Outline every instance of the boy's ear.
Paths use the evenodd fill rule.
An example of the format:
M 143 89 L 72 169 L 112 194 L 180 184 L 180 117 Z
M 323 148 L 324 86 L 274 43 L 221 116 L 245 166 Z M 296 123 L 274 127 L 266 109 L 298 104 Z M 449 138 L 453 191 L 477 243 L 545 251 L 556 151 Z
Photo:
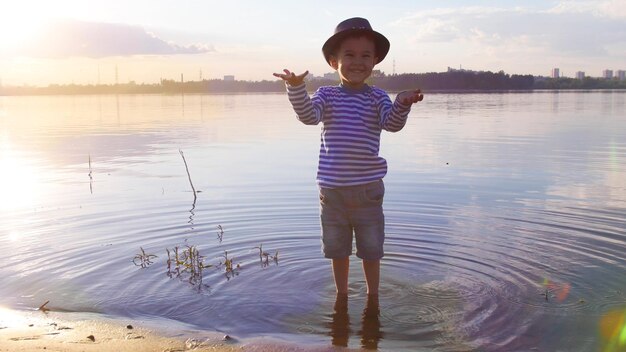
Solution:
M 336 70 L 338 69 L 338 61 L 336 57 L 334 56 L 330 56 L 329 58 L 329 62 L 332 68 Z

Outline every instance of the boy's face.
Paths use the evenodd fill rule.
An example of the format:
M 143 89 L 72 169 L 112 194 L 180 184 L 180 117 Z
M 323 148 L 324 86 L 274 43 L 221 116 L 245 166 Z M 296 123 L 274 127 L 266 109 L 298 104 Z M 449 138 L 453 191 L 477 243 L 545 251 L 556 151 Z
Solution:
M 371 74 L 373 68 L 378 60 L 376 56 L 375 44 L 372 40 L 364 36 L 359 37 L 348 38 L 343 41 L 337 51 L 336 55 L 330 58 L 330 63 L 333 68 L 338 71 L 341 80 L 344 85 L 353 88 L 360 88 L 364 85 L 365 81 Z

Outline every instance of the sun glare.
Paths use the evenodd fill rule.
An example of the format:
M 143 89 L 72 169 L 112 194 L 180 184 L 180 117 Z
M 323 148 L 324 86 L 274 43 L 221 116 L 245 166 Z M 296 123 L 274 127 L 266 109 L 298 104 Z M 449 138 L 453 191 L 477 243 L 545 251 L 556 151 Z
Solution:
M 0 325 L 7 327 L 15 327 L 24 324 L 26 321 L 26 317 L 14 311 L 0 306 Z
M 0 210 L 14 210 L 32 205 L 35 201 L 38 194 L 39 185 L 36 170 L 31 166 L 16 157 L 12 152 L 8 143 L 1 143 L 0 148 L 0 174 Z
M 34 8 L 32 3 L 19 1 L 7 1 L 2 3 L 3 9 L 0 13 L 0 48 L 10 51 L 17 48 L 21 45 L 25 44 L 33 38 L 38 33 L 42 26 L 46 9 Z M 46 1 L 35 7 L 47 6 Z

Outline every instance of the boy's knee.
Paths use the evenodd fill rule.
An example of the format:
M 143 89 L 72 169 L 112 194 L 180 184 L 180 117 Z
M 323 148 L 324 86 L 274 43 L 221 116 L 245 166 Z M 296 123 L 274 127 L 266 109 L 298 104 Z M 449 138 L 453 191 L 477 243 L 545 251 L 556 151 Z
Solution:
M 381 245 L 380 247 L 373 248 L 375 247 L 367 248 L 357 248 L 356 256 L 361 259 L 364 260 L 369 261 L 373 261 L 382 259 L 384 256 L 384 251 Z

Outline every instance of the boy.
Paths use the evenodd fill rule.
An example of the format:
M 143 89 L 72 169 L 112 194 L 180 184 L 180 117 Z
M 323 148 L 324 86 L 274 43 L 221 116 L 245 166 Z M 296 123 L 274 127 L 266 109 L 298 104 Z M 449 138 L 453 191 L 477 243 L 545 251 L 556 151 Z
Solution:
M 365 82 L 375 65 L 381 62 L 388 53 L 390 43 L 383 35 L 373 30 L 368 21 L 362 18 L 352 18 L 342 22 L 336 27 L 335 32 L 323 45 L 322 52 L 328 64 L 339 73 L 341 84 L 337 86 L 321 87 L 310 99 L 305 88 L 304 79 L 308 71 L 298 75 L 286 69 L 273 75 L 286 81 L 288 96 L 298 119 L 305 124 L 323 124 L 317 178 L 320 194 L 323 251 L 326 258 L 330 258 L 337 294 L 344 295 L 348 293 L 349 256 L 352 252 L 353 232 L 356 239 L 357 257 L 361 258 L 366 282 L 368 295 L 378 295 L 380 268 L 380 260 L 383 256 L 384 228 L 383 202 L 384 190 L 382 179 L 387 171 L 386 160 L 378 156 L 381 130 L 396 132 L 403 128 L 412 104 L 423 100 L 420 90 L 400 92 L 393 104 L 384 90 L 368 86 Z

